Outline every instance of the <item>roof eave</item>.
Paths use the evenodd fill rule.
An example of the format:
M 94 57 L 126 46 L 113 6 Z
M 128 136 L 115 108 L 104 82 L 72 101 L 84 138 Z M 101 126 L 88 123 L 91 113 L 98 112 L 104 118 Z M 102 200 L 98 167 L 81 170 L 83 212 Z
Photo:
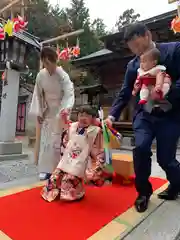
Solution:
M 153 24 L 153 23 L 167 19 L 170 19 L 176 16 L 177 14 L 177 10 L 172 10 L 172 11 L 161 14 L 144 20 L 140 21 L 140 22 L 145 24 L 148 25 Z M 121 37 L 122 36 L 123 38 L 123 34 L 125 27 L 122 27 L 119 32 L 115 32 L 117 33 L 107 35 L 100 38 L 100 40 L 104 42 L 109 40 L 110 39 L 116 39 Z
M 19 33 L 15 33 L 14 31 L 13 36 L 23 41 L 24 42 L 25 42 L 34 47 L 38 49 L 39 50 L 41 49 L 41 45 L 39 41 L 38 40 L 40 39 L 26 32 Z
M 86 60 L 77 61 L 77 60 L 71 63 L 75 66 L 75 67 L 80 68 L 92 66 L 97 66 L 99 64 L 101 65 L 110 61 L 120 60 L 132 58 L 133 57 L 132 53 L 131 55 L 124 56 L 122 57 L 118 52 L 114 52 L 108 56 L 104 55 L 100 56 L 97 57 L 92 59 L 93 58 L 90 58 L 85 61 Z
M 101 55 L 103 56 L 99 56 L 94 58 L 89 58 L 85 60 L 82 59 L 81 61 L 80 58 L 78 62 L 77 60 L 72 62 L 73 65 L 77 67 L 82 67 L 90 65 L 92 66 L 93 65 L 97 65 L 99 63 L 105 62 L 109 61 L 110 57 L 111 56 Z M 110 55 L 112 55 L 111 53 Z M 106 60 L 105 58 L 106 56 Z

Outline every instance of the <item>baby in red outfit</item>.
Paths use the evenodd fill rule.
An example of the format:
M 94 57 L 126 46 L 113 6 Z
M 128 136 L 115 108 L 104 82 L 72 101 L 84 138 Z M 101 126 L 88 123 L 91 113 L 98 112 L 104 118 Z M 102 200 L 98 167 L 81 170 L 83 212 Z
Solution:
M 152 100 L 160 100 L 164 99 L 170 88 L 171 84 L 171 80 L 170 76 L 166 73 L 166 67 L 162 65 L 158 65 L 158 64 L 160 57 L 160 51 L 156 48 L 154 48 L 150 50 L 141 55 L 140 60 L 140 67 L 138 70 L 138 76 L 134 84 L 134 88 L 131 95 L 136 96 L 140 91 L 140 99 L 139 104 L 146 104 L 150 98 L 151 96 Z

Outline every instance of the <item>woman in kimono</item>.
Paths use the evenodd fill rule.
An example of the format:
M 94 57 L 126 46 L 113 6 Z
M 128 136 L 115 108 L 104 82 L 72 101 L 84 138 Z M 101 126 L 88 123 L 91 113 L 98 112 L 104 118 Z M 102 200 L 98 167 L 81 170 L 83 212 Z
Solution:
M 56 169 L 51 176 L 42 190 L 41 195 L 46 201 L 50 202 L 54 200 L 59 196 L 62 200 L 74 201 L 72 200 L 78 200 L 84 197 L 85 192 L 83 184 L 83 180 L 85 179 L 95 184 L 100 180 L 104 182 L 104 180 L 108 178 L 112 178 L 112 175 L 105 172 L 104 150 L 102 143 L 102 133 L 100 128 L 93 125 L 93 119 L 95 115 L 92 108 L 84 107 L 79 110 L 78 117 L 78 122 L 72 123 L 71 124 L 68 131 L 68 135 L 65 135 L 66 138 L 62 139 L 62 144 L 66 145 L 63 155 Z M 88 175 L 86 177 L 86 171 L 88 167 L 88 163 L 91 162 L 91 159 L 94 159 L 96 164 L 95 168 L 88 171 Z
M 38 74 L 36 79 L 36 83 L 34 91 L 30 110 L 30 114 L 35 115 L 37 119 L 36 130 L 36 139 L 35 156 L 35 160 L 38 164 L 39 174 L 40 180 L 45 180 L 49 178 L 51 174 L 57 166 L 59 161 L 60 149 L 60 141 L 62 132 L 64 127 L 64 119 L 70 112 L 74 104 L 74 89 L 73 84 L 70 79 L 67 73 L 62 68 L 57 66 L 57 56 L 56 52 L 53 48 L 49 47 L 44 47 L 41 52 L 41 61 L 44 67 Z

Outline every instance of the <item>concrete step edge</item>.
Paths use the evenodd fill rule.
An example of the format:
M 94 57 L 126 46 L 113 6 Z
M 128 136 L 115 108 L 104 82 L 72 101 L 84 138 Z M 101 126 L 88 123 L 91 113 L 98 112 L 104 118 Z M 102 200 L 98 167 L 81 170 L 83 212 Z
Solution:
M 0 155 L 0 161 L 16 160 L 27 159 L 29 156 L 29 154 L 25 153 L 21 153 L 23 154 L 18 154 L 4 155 Z

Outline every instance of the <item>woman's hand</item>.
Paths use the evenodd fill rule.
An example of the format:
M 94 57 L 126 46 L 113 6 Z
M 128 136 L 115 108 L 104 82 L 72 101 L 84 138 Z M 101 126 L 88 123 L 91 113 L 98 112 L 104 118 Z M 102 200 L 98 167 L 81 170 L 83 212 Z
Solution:
M 38 123 L 41 124 L 43 123 L 43 118 L 39 116 L 37 118 Z
M 68 123 L 69 113 L 70 113 L 69 109 L 63 109 L 60 113 L 60 115 L 62 119 L 65 123 Z

